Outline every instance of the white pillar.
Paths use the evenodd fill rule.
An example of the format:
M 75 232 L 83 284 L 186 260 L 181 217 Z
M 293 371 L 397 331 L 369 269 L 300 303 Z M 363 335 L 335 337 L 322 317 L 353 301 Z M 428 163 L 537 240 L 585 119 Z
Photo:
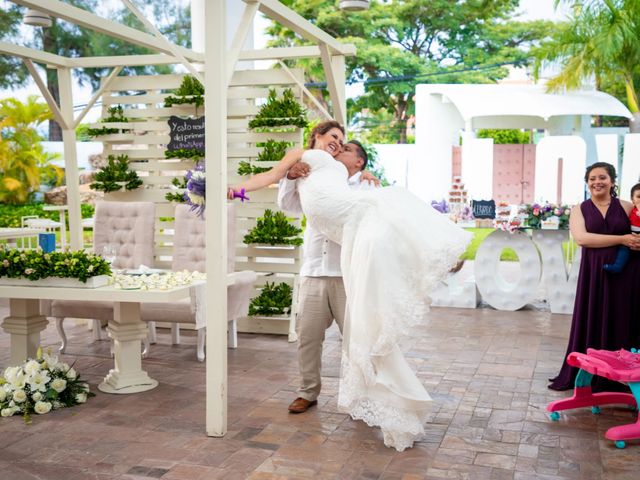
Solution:
M 74 127 L 73 108 L 72 81 L 71 70 L 68 68 L 57 68 L 60 96 L 60 110 L 69 128 L 62 127 L 65 167 L 65 174 L 67 190 L 67 200 L 69 220 L 70 246 L 72 250 L 78 250 L 83 248 L 83 233 L 81 223 L 81 215 L 77 158 L 76 135 Z
M 206 121 L 205 126 L 206 142 L 206 197 L 207 201 L 206 214 L 206 266 L 207 270 L 206 301 L 210 307 L 206 311 L 207 336 L 206 341 L 206 431 L 209 436 L 223 436 L 227 429 L 227 298 L 226 294 L 227 262 L 227 224 L 226 201 L 227 167 L 226 153 L 227 149 L 227 105 L 226 100 L 227 94 L 226 69 L 220 67 L 226 65 L 226 21 L 225 2 L 219 0 L 205 2 L 203 17 L 207 19 L 207 28 L 205 32 L 205 103 Z
M 192 49 L 196 52 L 204 52 L 205 24 L 204 8 L 205 0 L 191 0 L 191 37 Z

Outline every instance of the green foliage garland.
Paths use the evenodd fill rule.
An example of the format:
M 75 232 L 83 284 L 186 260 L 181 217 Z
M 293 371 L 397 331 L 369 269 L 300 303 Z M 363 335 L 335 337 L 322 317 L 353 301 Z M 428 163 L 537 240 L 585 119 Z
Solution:
M 21 250 L 17 249 L 6 249 L 0 245 L 0 277 L 17 278 L 26 278 L 33 281 L 49 277 L 74 278 L 86 283 L 88 278 L 100 275 L 111 275 L 111 270 L 109 263 L 100 256 L 92 253 L 88 253 L 83 250 L 45 253 L 40 249 Z
M 100 121 L 100 123 L 128 123 L 128 119 L 124 116 L 123 107 L 119 105 L 117 105 L 108 108 L 108 116 Z M 126 133 L 131 131 L 128 129 L 120 129 L 103 127 L 95 129 L 91 128 L 86 128 L 86 135 L 90 137 L 112 134 Z
M 292 303 L 292 288 L 286 283 L 275 284 L 267 282 L 264 286 L 259 296 L 252 299 L 249 306 L 249 316 L 264 316 L 283 315 L 289 313 Z
M 182 190 L 183 191 L 177 192 L 169 192 L 165 194 L 165 199 L 170 202 L 186 203 L 184 191 L 187 189 L 187 182 L 186 177 L 174 177 L 171 183 L 174 186 Z
M 197 162 L 204 158 L 204 154 L 200 150 L 194 149 L 177 149 L 172 151 L 166 150 L 165 153 L 165 158 L 171 158 L 190 159 Z
M 270 209 L 265 209 L 263 217 L 257 219 L 255 227 L 249 231 L 243 240 L 245 244 L 293 245 L 298 246 L 302 244 L 303 240 L 299 236 L 303 231 L 290 223 L 284 213 L 280 212 L 273 213 Z
M 135 171 L 129 169 L 128 155 L 121 155 L 116 158 L 112 155 L 108 155 L 108 163 L 106 167 L 96 173 L 94 182 L 90 185 L 91 189 L 107 192 L 119 191 L 122 187 L 116 182 L 127 182 L 125 186 L 126 190 L 132 190 L 141 186 L 143 182 Z
M 303 129 L 308 123 L 306 117 L 306 110 L 297 101 L 291 89 L 285 89 L 281 99 L 278 99 L 275 89 L 270 89 L 267 101 L 261 108 L 255 118 L 249 122 L 249 128 L 287 126 L 292 125 Z
M 204 104 L 204 86 L 194 77 L 189 74 L 185 75 L 179 88 L 174 92 L 176 96 L 172 95 L 165 98 L 164 107 L 170 107 L 181 104 L 195 104 L 196 108 Z

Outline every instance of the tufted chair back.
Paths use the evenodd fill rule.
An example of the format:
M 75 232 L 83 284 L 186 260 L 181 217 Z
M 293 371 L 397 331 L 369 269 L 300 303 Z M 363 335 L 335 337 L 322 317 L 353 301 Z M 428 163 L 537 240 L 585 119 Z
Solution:
M 191 210 L 190 206 L 182 204 L 176 207 L 175 216 L 175 230 L 173 252 L 172 270 L 177 271 L 184 270 L 206 272 L 205 212 L 201 217 Z M 233 272 L 235 268 L 235 206 L 228 202 L 227 207 L 228 230 L 227 239 L 228 252 L 227 259 L 227 272 Z
M 116 246 L 116 258 L 114 262 L 114 267 L 120 269 L 133 269 L 143 265 L 154 267 L 154 243 L 155 205 L 151 202 L 117 202 L 109 201 L 96 203 L 95 214 L 94 241 L 94 250 L 97 254 L 101 254 L 105 245 L 111 244 Z

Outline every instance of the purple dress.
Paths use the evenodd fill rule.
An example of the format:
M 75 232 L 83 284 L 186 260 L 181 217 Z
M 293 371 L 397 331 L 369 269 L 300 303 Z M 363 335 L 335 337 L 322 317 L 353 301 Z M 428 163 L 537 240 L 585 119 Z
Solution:
M 615 262 L 617 246 L 602 248 L 589 248 L 583 247 L 570 335 L 566 356 L 573 351 L 586 353 L 587 348 L 614 350 L 633 347 L 640 348 L 640 255 L 636 252 L 632 251 L 628 262 L 620 273 L 609 273 L 603 270 L 603 264 Z M 611 203 L 604 217 L 591 200 L 584 201 L 580 206 L 585 222 L 586 232 L 613 235 L 623 235 L 630 232 L 630 221 L 618 198 L 612 198 Z M 570 366 L 565 361 L 558 375 L 548 387 L 555 390 L 572 390 L 578 369 Z M 621 384 L 594 376 L 592 386 L 594 391 L 620 390 Z

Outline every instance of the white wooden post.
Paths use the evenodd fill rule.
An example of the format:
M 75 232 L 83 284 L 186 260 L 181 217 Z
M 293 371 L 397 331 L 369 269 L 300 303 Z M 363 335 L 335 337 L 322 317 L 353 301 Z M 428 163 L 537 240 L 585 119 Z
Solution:
M 60 109 L 65 121 L 66 125 L 62 125 L 62 132 L 64 149 L 65 171 L 67 190 L 67 201 L 69 217 L 70 246 L 72 250 L 77 250 L 83 248 L 79 186 L 79 180 L 77 160 L 76 137 L 74 126 L 73 107 L 72 82 L 71 69 L 67 68 L 57 68 L 60 96 Z
M 206 311 L 207 338 L 206 343 L 206 428 L 208 436 L 223 436 L 227 429 L 227 272 L 227 215 L 226 211 L 227 147 L 227 84 L 226 69 L 220 67 L 226 65 L 226 23 L 225 0 L 205 1 L 204 16 L 207 26 L 205 33 L 205 109 L 206 115 L 205 132 L 206 197 L 207 201 L 206 216 L 206 246 L 207 250 L 206 265 L 207 270 L 206 299 L 208 307 Z M 196 15 L 202 12 L 191 12 Z

